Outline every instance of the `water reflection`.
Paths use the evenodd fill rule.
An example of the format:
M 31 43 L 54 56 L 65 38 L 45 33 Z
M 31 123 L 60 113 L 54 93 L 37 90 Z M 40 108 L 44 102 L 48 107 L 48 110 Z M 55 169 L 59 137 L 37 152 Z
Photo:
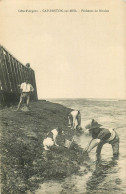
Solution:
M 97 101 L 99 100 L 94 101 L 81 99 L 65 100 L 56 100 L 53 102 L 59 103 L 71 108 L 76 109 L 81 111 L 82 115 L 82 127 L 85 126 L 85 121 L 90 118 L 94 118 L 104 125 L 105 127 L 116 128 L 120 138 L 120 154 L 119 158 L 112 158 L 112 151 L 111 147 L 108 143 L 104 146 L 101 154 L 102 158 L 96 158 L 96 153 L 95 149 L 89 154 L 89 158 L 85 162 L 84 166 L 82 166 L 80 170 L 80 174 L 72 175 L 64 179 L 60 183 L 58 180 L 54 181 L 48 181 L 41 185 L 41 189 L 35 193 L 37 194 L 46 193 L 50 194 L 54 193 L 61 194 L 62 190 L 66 193 L 75 194 L 75 193 L 80 194 L 97 194 L 101 193 L 108 194 L 109 193 L 120 194 L 118 193 L 125 194 L 126 192 L 126 145 L 126 101 Z M 81 133 L 81 134 L 77 133 L 74 139 L 79 146 L 84 149 L 88 143 L 90 141 L 91 137 L 85 135 Z
M 87 194 L 91 193 L 95 193 L 99 190 L 98 187 L 101 183 L 105 181 L 105 178 L 111 173 L 109 172 L 114 170 L 113 169 L 117 164 L 118 166 L 118 156 L 113 157 L 111 161 L 108 161 L 110 162 L 101 159 L 101 156 L 98 156 L 96 162 L 95 169 L 91 176 L 88 180 L 86 184 L 87 184 L 86 191 L 87 189 Z

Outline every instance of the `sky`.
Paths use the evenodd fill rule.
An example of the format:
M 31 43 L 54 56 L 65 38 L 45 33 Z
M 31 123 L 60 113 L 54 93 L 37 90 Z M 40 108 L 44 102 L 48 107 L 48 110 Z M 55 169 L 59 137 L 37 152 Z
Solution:
M 64 0 L 10 0 L 0 0 L 0 22 L 1 26 L 0 31 L 0 44 L 4 47 L 23 64 L 30 63 L 32 68 L 35 70 L 37 89 L 39 99 L 50 98 L 126 98 L 126 41 L 125 37 L 126 31 L 126 1 L 122 0 Z M 56 11 L 54 12 L 48 10 L 60 9 L 67 10 L 67 12 Z M 26 10 L 37 10 L 37 12 L 26 12 Z M 76 9 L 76 12 L 70 12 L 69 9 Z M 93 10 L 93 12 L 88 12 L 85 10 Z M 107 12 L 98 10 L 108 10 Z

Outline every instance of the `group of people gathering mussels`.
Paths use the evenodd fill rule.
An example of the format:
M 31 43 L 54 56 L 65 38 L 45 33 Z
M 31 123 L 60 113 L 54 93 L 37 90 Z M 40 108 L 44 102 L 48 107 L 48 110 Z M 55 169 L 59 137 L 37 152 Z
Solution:
M 88 134 L 92 136 L 92 138 L 85 149 L 86 154 L 87 153 L 90 153 L 93 148 L 97 147 L 96 150 L 96 155 L 97 157 L 100 156 L 103 145 L 107 143 L 111 144 L 113 151 L 113 157 L 117 157 L 118 159 L 119 153 L 119 137 L 115 129 L 111 129 L 105 128 L 95 120 L 93 119 L 91 119 L 87 125 L 85 127 L 84 131 L 88 132 Z M 30 95 L 34 90 L 33 86 L 29 83 L 29 79 L 27 78 L 25 82 L 20 85 L 21 94 L 19 103 L 17 108 L 17 112 L 19 110 L 24 101 L 26 101 L 26 105 L 29 110 Z M 46 138 L 43 141 L 43 145 L 45 150 L 49 150 L 51 146 L 58 146 L 56 142 L 56 137 L 61 134 L 64 133 L 62 129 L 59 127 L 57 128 L 52 130 L 48 133 Z M 82 130 L 81 125 L 81 114 L 79 110 L 73 110 L 69 113 L 68 118 L 68 127 L 69 127 L 74 130 Z

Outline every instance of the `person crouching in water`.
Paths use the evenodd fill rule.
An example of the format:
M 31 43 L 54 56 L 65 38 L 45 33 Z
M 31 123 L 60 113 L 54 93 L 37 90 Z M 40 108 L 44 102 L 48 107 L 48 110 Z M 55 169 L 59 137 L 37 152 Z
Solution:
M 85 151 L 88 153 L 94 148 L 97 146 L 96 153 L 97 157 L 99 157 L 101 152 L 101 150 L 104 144 L 107 143 L 111 144 L 113 150 L 113 154 L 114 158 L 118 158 L 119 152 L 119 137 L 117 133 L 114 129 L 108 129 L 101 127 L 102 125 L 98 123 L 98 122 L 93 119 L 92 119 L 90 123 L 84 127 L 87 129 L 88 129 L 92 136 L 92 138 L 88 145 L 87 149 Z
M 24 100 L 26 100 L 26 104 L 27 108 L 29 107 L 30 97 L 31 92 L 35 91 L 34 90 L 33 86 L 29 83 L 29 79 L 27 78 L 25 82 L 20 85 L 21 94 L 19 103 L 17 108 L 17 112 L 18 111 L 22 104 Z
M 68 124 L 71 128 L 80 130 L 81 128 L 81 114 L 79 110 L 74 110 L 70 112 L 68 116 Z M 77 122 L 77 126 L 76 124 Z

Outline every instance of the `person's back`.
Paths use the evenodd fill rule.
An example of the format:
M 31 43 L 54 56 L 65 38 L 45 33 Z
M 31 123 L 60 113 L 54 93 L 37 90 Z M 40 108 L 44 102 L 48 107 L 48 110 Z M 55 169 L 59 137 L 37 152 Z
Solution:
M 92 132 L 92 138 L 95 139 L 99 139 L 103 141 L 106 141 L 111 135 L 110 131 L 108 129 L 104 128 L 100 128 L 102 127 L 98 128 L 99 131 L 97 132 L 96 133 L 94 129 Z
M 92 140 L 90 141 L 88 146 L 86 150 L 89 153 L 93 148 L 97 146 L 96 152 L 98 156 L 99 154 L 100 156 L 101 150 L 102 148 L 105 143 L 108 143 L 112 145 L 113 153 L 114 157 L 115 155 L 118 156 L 119 154 L 119 138 L 117 132 L 113 129 L 109 129 L 101 127 L 102 125 L 98 123 L 98 122 L 93 119 L 92 120 L 89 124 L 85 126 L 86 129 L 90 129 L 89 130 L 92 136 Z

